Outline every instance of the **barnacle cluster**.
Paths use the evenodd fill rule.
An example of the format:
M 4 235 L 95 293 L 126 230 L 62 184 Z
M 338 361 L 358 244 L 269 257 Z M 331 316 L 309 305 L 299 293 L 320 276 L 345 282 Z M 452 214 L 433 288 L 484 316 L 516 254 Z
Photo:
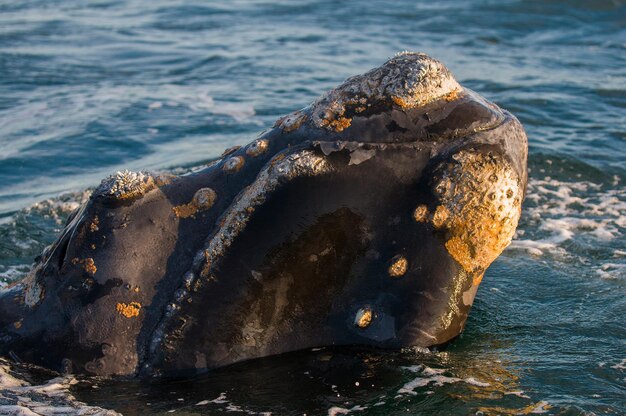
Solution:
M 518 176 L 512 167 L 502 156 L 489 152 L 463 150 L 452 156 L 452 162 L 443 164 L 435 173 L 433 182 L 435 194 L 440 202 L 430 219 L 433 227 L 446 230 L 445 247 L 450 254 L 463 268 L 466 272 L 475 276 L 481 276 L 484 271 L 510 243 L 513 236 L 521 213 L 522 189 Z M 418 207 L 414 216 L 422 218 L 423 208 Z
M 157 186 L 152 175 L 146 172 L 136 172 L 125 170 L 119 171 L 103 180 L 94 193 L 94 195 L 117 199 L 125 200 L 134 199 L 142 196 L 149 191 Z
M 377 107 L 382 105 L 388 108 L 395 105 L 403 109 L 408 109 L 422 106 L 440 98 L 449 101 L 454 100 L 462 88 L 453 77 L 447 68 L 440 62 L 424 54 L 404 52 L 389 60 L 383 65 L 364 74 L 349 78 L 341 85 L 325 94 L 312 105 L 312 119 L 316 126 L 340 132 L 350 126 L 354 116 L 365 111 L 371 107 Z

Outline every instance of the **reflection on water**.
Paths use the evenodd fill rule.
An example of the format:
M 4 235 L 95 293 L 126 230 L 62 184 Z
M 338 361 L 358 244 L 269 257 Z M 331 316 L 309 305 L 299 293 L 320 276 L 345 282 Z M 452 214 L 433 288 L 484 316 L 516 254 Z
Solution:
M 466 414 L 487 406 L 516 409 L 531 406 L 538 399 L 520 390 L 518 382 L 519 369 L 490 352 L 431 352 L 421 349 L 408 349 L 402 352 L 379 351 L 342 348 L 322 348 L 304 352 L 300 352 L 246 362 L 217 370 L 191 380 L 146 383 L 134 382 L 111 382 L 85 379 L 72 390 L 78 399 L 92 404 L 115 409 L 125 414 L 166 413 L 172 410 L 185 414 L 205 414 L 209 412 L 238 410 L 250 414 L 313 414 L 365 412 L 369 414 L 386 414 L 404 412 L 408 409 L 419 409 L 427 414 Z

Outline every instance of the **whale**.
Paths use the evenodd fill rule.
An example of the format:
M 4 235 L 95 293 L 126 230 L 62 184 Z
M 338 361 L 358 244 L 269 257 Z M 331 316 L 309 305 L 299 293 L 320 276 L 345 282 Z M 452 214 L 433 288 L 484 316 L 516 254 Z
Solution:
M 17 362 L 33 364 L 59 372 L 104 376 L 163 377 L 192 375 L 245 360 L 323 346 L 362 346 L 385 349 L 446 346 L 462 332 L 480 283 L 489 266 L 513 240 L 526 191 L 528 143 L 519 119 L 458 82 L 443 63 L 423 53 L 403 52 L 364 74 L 351 77 L 304 108 L 279 118 L 274 125 L 245 146 L 228 148 L 219 159 L 186 174 L 120 171 L 104 179 L 84 204 L 71 214 L 55 242 L 39 255 L 27 276 L 0 293 L 0 355 Z

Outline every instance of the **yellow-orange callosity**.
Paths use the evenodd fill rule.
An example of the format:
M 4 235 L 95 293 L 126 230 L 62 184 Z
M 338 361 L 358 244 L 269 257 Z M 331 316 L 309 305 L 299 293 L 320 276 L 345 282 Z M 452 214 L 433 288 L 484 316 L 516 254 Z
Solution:
M 440 205 L 436 207 L 436 208 L 432 218 L 432 223 L 435 228 L 441 228 L 445 223 L 448 218 L 449 214 L 448 208 L 444 205 Z
M 420 205 L 414 210 L 413 215 L 415 221 L 420 222 L 426 222 L 428 219 L 429 212 L 428 211 L 428 207 L 425 205 Z
M 133 301 L 128 304 L 124 303 L 117 303 L 116 308 L 117 312 L 118 312 L 122 315 L 127 318 L 132 318 L 138 316 L 142 306 L 139 302 L 135 302 Z
M 369 307 L 365 307 L 358 310 L 356 314 L 354 323 L 357 327 L 361 328 L 365 328 L 371 324 L 373 317 L 373 312 Z
M 243 166 L 245 162 L 244 158 L 241 156 L 233 156 L 225 161 L 223 165 L 223 170 L 228 173 L 234 173 L 240 170 Z
M 404 256 L 398 255 L 393 258 L 390 266 L 388 272 L 391 277 L 400 277 L 407 273 L 408 265 L 408 261 Z
M 89 227 L 91 232 L 95 232 L 99 230 L 99 226 L 98 228 L 99 222 L 99 217 L 96 215 L 91 223 Z
M 296 111 L 281 118 L 275 123 L 274 127 L 280 127 L 283 133 L 288 133 L 298 129 L 306 120 L 307 118 L 306 114 L 301 111 Z
M 184 218 L 194 217 L 198 212 L 207 210 L 211 208 L 217 198 L 216 192 L 212 189 L 207 187 L 199 189 L 194 195 L 192 199 L 189 203 L 173 207 L 172 209 L 177 217 Z
M 246 154 L 251 157 L 256 157 L 266 152 L 269 146 L 269 144 L 267 140 L 263 139 L 259 139 L 250 144 L 246 150 Z
M 443 176 L 439 183 L 454 183 L 454 187 L 436 186 L 435 191 L 441 202 L 432 218 L 433 227 L 447 229 L 447 240 L 444 245 L 450 254 L 468 273 L 483 272 L 510 243 L 515 231 L 521 212 L 522 190 L 518 176 L 513 169 L 501 156 L 463 150 L 453 156 L 454 163 L 448 165 L 437 171 L 437 175 Z
M 95 262 L 93 258 L 89 258 L 81 259 L 75 258 L 73 259 L 72 260 L 72 264 L 78 265 L 82 265 L 83 269 L 88 273 L 93 276 L 97 271 L 97 266 L 96 268 Z

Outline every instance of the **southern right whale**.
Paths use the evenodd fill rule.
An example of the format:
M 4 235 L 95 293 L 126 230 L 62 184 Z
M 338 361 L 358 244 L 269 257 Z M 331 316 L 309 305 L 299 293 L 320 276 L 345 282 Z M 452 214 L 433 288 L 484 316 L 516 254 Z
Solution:
M 246 146 L 227 150 L 221 159 L 199 171 L 181 176 L 123 171 L 103 180 L 86 204 L 74 212 L 56 241 L 40 255 L 28 276 L 3 293 L 0 299 L 0 354 L 60 371 L 106 375 L 147 376 L 189 374 L 247 359 L 306 348 L 333 345 L 368 345 L 388 348 L 444 345 L 462 331 L 483 273 L 510 242 L 518 222 L 527 180 L 527 139 L 521 124 L 514 116 L 460 85 L 441 62 L 420 53 L 402 53 L 367 73 L 352 77 L 308 106 L 279 119 L 273 127 Z

